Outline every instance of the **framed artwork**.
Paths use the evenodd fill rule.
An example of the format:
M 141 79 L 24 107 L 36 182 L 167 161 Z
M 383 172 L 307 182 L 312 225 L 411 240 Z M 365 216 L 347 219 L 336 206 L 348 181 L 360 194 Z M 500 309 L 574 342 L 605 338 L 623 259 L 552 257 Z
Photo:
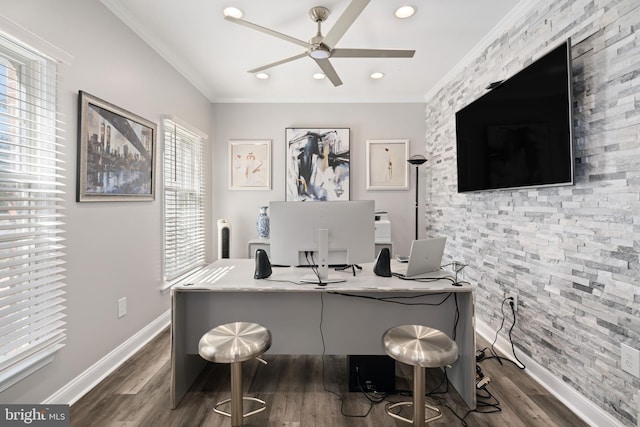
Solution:
M 94 201 L 153 201 L 155 196 L 155 164 L 156 124 L 80 90 L 79 96 L 78 129 L 77 184 L 76 198 L 77 202 Z
M 286 186 L 285 195 L 287 201 L 335 201 L 350 200 L 350 128 L 287 128 L 285 133 L 286 149 Z
M 408 179 L 409 170 L 407 161 L 409 154 L 408 140 L 368 140 L 366 147 L 366 186 L 367 190 L 409 190 Z
M 271 140 L 231 140 L 229 146 L 229 190 L 269 190 L 271 187 Z

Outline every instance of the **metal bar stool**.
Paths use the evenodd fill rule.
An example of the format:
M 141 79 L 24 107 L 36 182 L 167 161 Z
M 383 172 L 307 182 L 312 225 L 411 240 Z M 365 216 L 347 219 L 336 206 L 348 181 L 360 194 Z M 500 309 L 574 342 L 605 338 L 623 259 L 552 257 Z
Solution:
M 218 402 L 214 407 L 215 412 L 231 418 L 232 427 L 242 426 L 243 419 L 261 412 L 266 409 L 266 402 L 257 398 L 243 396 L 242 375 L 242 362 L 255 358 L 266 364 L 266 362 L 259 357 L 270 348 L 272 341 L 270 331 L 263 326 L 255 323 L 241 322 L 222 324 L 210 330 L 201 337 L 198 347 L 200 356 L 207 361 L 218 363 L 231 363 L 231 398 Z M 243 400 L 258 402 L 262 406 L 245 414 L 243 410 Z M 231 402 L 231 413 L 223 411 L 218 407 Z
M 418 325 L 401 325 L 389 329 L 383 334 L 382 343 L 385 351 L 389 356 L 398 361 L 414 367 L 413 378 L 413 401 L 388 404 L 385 409 L 386 413 L 392 417 L 419 427 L 423 427 L 428 423 L 441 418 L 443 413 L 436 407 L 425 404 L 425 368 L 444 367 L 453 363 L 458 359 L 458 348 L 455 342 L 444 333 L 436 329 Z M 413 419 L 407 418 L 391 411 L 399 406 L 413 406 Z M 425 419 L 425 409 L 429 409 L 435 412 L 435 415 Z

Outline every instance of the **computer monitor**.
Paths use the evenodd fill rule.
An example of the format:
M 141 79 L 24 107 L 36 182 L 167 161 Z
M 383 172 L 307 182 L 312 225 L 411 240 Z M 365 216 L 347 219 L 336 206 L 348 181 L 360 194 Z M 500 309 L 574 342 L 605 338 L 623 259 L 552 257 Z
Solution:
M 322 280 L 328 281 L 327 265 L 350 265 L 374 261 L 375 257 L 375 206 L 372 200 L 360 201 L 300 202 L 270 202 L 270 256 L 272 264 L 281 265 L 306 266 L 310 263 L 317 267 Z M 313 259 L 309 256 L 304 253 L 313 253 Z

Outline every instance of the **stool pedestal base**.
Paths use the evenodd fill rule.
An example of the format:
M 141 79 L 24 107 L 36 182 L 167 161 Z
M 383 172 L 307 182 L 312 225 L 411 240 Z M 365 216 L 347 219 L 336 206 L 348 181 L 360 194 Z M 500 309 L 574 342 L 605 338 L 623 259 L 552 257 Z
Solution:
M 266 409 L 266 401 L 252 397 L 247 397 L 242 395 L 243 390 L 242 381 L 242 362 L 235 362 L 231 364 L 231 398 L 219 402 L 213 407 L 214 412 L 231 418 L 231 425 L 234 427 L 242 426 L 244 418 L 254 415 L 263 411 Z M 244 400 L 257 402 L 263 406 L 244 414 L 243 407 Z M 231 412 L 222 411 L 218 407 L 230 403 L 231 405 Z
M 242 400 L 245 400 L 257 402 L 262 405 L 262 406 L 252 411 L 243 414 L 241 409 L 239 414 L 235 414 L 235 419 L 234 416 L 234 403 L 237 403 L 232 401 L 232 399 L 227 399 L 219 402 L 214 405 L 213 411 L 219 414 L 232 418 L 232 426 L 242 426 L 242 419 L 254 415 L 263 411 L 266 409 L 266 402 L 260 399 L 251 397 L 242 397 Z M 220 406 L 231 403 L 232 408 L 232 412 L 230 413 L 219 409 L 219 405 Z M 235 405 L 236 409 L 238 406 L 242 407 L 242 405 Z
M 417 427 L 423 427 L 428 423 L 440 419 L 442 415 L 441 411 L 436 407 L 426 404 L 425 403 L 425 367 L 414 366 L 413 379 L 413 402 L 400 402 L 387 405 L 385 408 L 386 413 L 390 416 L 397 419 L 411 424 Z M 390 411 L 400 406 L 413 406 L 413 419 L 406 418 Z M 425 408 L 434 411 L 436 414 L 425 420 Z

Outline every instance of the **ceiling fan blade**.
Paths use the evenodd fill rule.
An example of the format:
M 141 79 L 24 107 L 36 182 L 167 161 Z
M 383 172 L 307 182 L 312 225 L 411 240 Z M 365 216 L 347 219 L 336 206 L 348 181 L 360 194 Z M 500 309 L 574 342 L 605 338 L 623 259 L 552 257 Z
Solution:
M 250 73 L 256 73 L 279 65 L 299 59 L 308 56 L 307 52 L 303 52 L 303 53 L 290 57 L 262 66 L 248 71 Z
M 354 58 L 375 58 L 379 57 L 390 58 L 411 58 L 415 55 L 415 50 L 403 50 L 381 49 L 333 49 L 331 57 Z
M 301 46 L 308 49 L 312 46 L 309 43 L 289 36 L 270 29 L 241 19 L 235 18 L 231 16 L 225 16 L 224 19 L 229 21 L 270 35 L 290 42 Z
M 324 73 L 334 86 L 339 86 L 343 84 L 337 73 L 331 64 L 328 59 L 314 59 Z
M 338 19 L 331 29 L 323 39 L 323 43 L 332 49 L 346 32 L 368 4 L 371 0 L 352 0 L 352 1 L 342 15 Z

